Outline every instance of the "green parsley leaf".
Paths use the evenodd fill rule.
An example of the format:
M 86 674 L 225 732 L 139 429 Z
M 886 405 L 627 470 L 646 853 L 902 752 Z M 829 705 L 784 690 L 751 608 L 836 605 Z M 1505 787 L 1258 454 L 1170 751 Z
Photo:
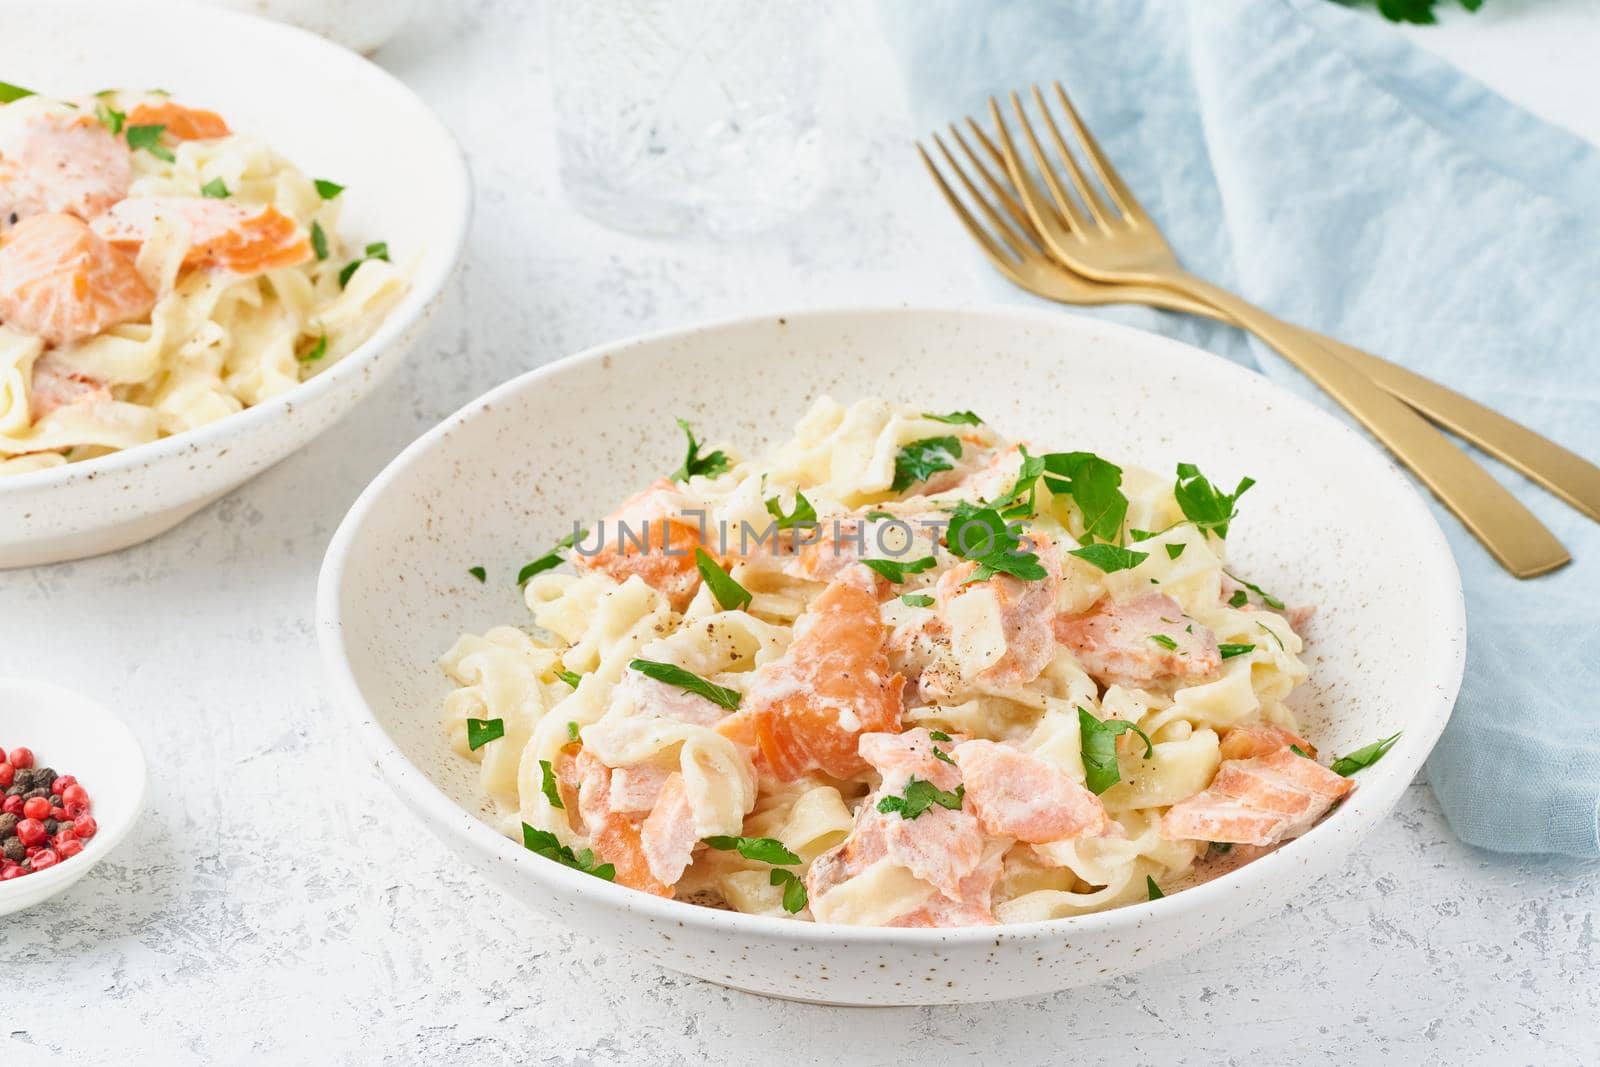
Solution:
M 1153 900 L 1162 899 L 1165 895 L 1155 882 L 1152 876 L 1147 875 L 1147 884 L 1148 900 L 1155 901 Z
M 925 594 L 905 594 L 900 597 L 901 601 L 911 606 L 918 607 L 930 607 L 934 605 L 935 599 L 933 596 Z
M 126 131 L 126 140 L 131 150 L 143 149 L 157 158 L 167 162 L 175 161 L 175 154 L 161 142 L 161 138 L 166 128 L 165 124 L 127 126 Z
M 1145 759 L 1153 758 L 1153 744 L 1148 735 L 1134 723 L 1116 719 L 1100 720 L 1080 705 L 1079 709 L 1081 752 L 1086 774 L 1086 787 L 1098 796 L 1120 780 L 1120 770 L 1117 759 L 1116 738 L 1121 734 L 1130 730 L 1138 734 L 1146 744 Z
M 1248 602 L 1248 594 L 1242 589 L 1238 589 L 1233 593 L 1228 602 L 1231 607 L 1238 608 L 1245 606 Z
M 1180 463 L 1176 467 L 1177 479 L 1174 488 L 1174 496 L 1183 514 L 1201 530 L 1215 533 L 1220 538 L 1226 539 L 1230 522 L 1236 517 L 1235 502 L 1256 482 L 1250 477 L 1243 477 L 1232 494 L 1223 493 L 1216 489 L 1194 464 Z
M 931 746 L 932 753 L 936 759 L 952 766 L 959 766 L 946 751 L 939 748 L 935 745 Z
M 1224 660 L 1247 654 L 1255 649 L 1255 644 L 1231 644 L 1225 643 L 1218 646 L 1220 658 Z
M 561 799 L 558 784 L 551 762 L 547 760 L 539 760 L 542 776 L 541 790 L 553 808 L 564 809 L 564 805 Z
M 551 832 L 534 828 L 526 823 L 522 823 L 524 847 L 530 851 L 568 867 L 594 876 L 606 881 L 615 881 L 614 865 L 610 863 L 595 865 L 592 850 L 585 849 L 575 855 L 570 846 L 562 845 L 557 837 Z
M 716 685 L 674 664 L 635 658 L 629 664 L 630 668 L 655 680 L 673 685 L 700 696 L 731 711 L 739 708 L 741 694 L 736 690 Z
M 793 528 L 798 524 L 809 524 L 817 522 L 817 515 L 813 506 L 802 493 L 797 491 L 793 511 L 787 515 L 783 513 L 780 502 L 776 496 L 765 501 L 766 511 L 775 518 L 775 529 L 781 530 Z
M 949 742 L 953 739 L 950 734 L 937 730 L 930 730 L 929 734 L 931 739 L 937 741 Z
M 1148 639 L 1156 643 L 1169 650 L 1176 650 L 1177 646 L 1176 640 L 1166 634 L 1149 635 Z
M 957 505 L 946 533 L 947 545 L 953 554 L 980 564 L 969 581 L 984 581 L 1001 572 L 1027 581 L 1044 579 L 1048 573 L 1035 552 L 1022 550 L 1020 537 L 1013 533 L 1008 523 L 993 508 L 981 507 L 964 501 Z
M 904 563 L 898 561 L 883 559 L 864 559 L 860 562 L 892 583 L 899 584 L 904 582 L 907 576 L 922 572 L 936 565 L 935 557 L 930 555 Z
M 1280 612 L 1286 608 L 1284 602 L 1267 593 L 1258 586 L 1224 570 L 1225 574 L 1235 582 L 1254 593 L 1269 607 Z M 1237 590 L 1229 603 L 1236 607 L 1243 605 L 1233 602 L 1239 599 L 1241 593 Z
M 560 552 L 573 546 L 579 538 L 587 534 L 586 530 L 580 532 L 576 531 L 559 540 L 553 549 L 522 567 L 517 576 L 517 583 L 520 587 L 535 575 L 557 567 L 565 560 Z
M 1335 773 L 1347 777 L 1377 762 L 1391 749 L 1401 735 L 1398 731 L 1393 735 L 1368 745 L 1335 760 L 1329 768 Z
M 576 672 L 564 669 L 560 669 L 555 672 L 558 679 L 562 681 L 574 689 L 577 689 L 581 683 L 582 675 Z
M 1233 845 L 1229 842 L 1211 842 L 1210 845 L 1211 850 L 1220 854 L 1225 854 L 1231 851 Z
M 326 234 L 318 221 L 313 220 L 310 237 L 313 250 L 318 261 L 325 261 L 330 253 Z
M 200 187 L 200 192 L 203 197 L 221 199 L 229 198 L 230 192 L 221 178 L 215 178 Z
M 1278 645 L 1280 650 L 1287 651 L 1281 638 L 1271 629 L 1263 624 L 1258 622 L 1257 627 L 1273 639 Z
M 468 569 L 468 573 L 482 583 L 486 582 L 486 569 L 482 565 L 474 566 Z
M 1169 544 L 1165 546 L 1169 559 L 1175 560 L 1180 557 L 1186 548 L 1186 543 L 1181 543 L 1177 544 Z
M 1022 459 L 1017 478 L 1010 490 L 998 499 L 989 502 L 988 506 L 994 508 L 1006 519 L 1022 519 L 1031 517 L 1035 508 L 1037 480 L 1045 471 L 1045 456 L 1030 456 L 1025 449 L 1019 446 Z
M 1127 514 L 1128 500 L 1120 490 L 1122 469 L 1092 453 L 1085 452 L 1048 453 L 1043 458 L 1045 465 L 1045 484 L 1053 493 L 1071 495 L 1083 517 L 1086 535 L 1101 541 L 1115 544 L 1121 540 L 1121 528 Z
M 782 842 L 773 838 L 759 838 L 736 836 L 713 836 L 702 839 L 707 846 L 720 851 L 736 851 L 746 859 L 777 865 L 790 865 L 802 863 L 801 858 L 784 846 Z
M 954 436 L 921 439 L 911 442 L 900 449 L 895 458 L 895 474 L 890 488 L 894 492 L 899 493 L 939 472 L 953 469 L 956 461 L 963 455 L 961 441 Z
M 752 594 L 726 572 L 708 552 L 697 546 L 695 550 L 697 568 L 719 605 L 725 610 L 745 609 L 749 607 L 753 599 Z
M 877 810 L 883 814 L 896 813 L 906 820 L 917 818 L 935 803 L 950 810 L 961 810 L 965 787 L 959 784 L 953 792 L 940 790 L 931 782 L 912 777 L 906 786 L 903 795 L 890 795 L 882 797 L 877 804 Z
M 791 914 L 798 913 L 808 905 L 807 893 L 803 881 L 793 872 L 774 867 L 770 872 L 769 883 L 774 886 L 784 885 L 782 903 L 785 910 Z
M 864 517 L 869 520 L 879 521 L 884 520 L 894 520 L 896 516 L 886 511 L 878 510 L 869 510 Z
M 314 184 L 319 197 L 323 200 L 330 200 L 335 198 L 344 190 L 345 186 L 323 179 L 315 179 Z
M 1123 548 L 1110 544 L 1096 543 L 1074 550 L 1068 554 L 1083 559 L 1106 573 L 1112 573 L 1136 567 L 1148 557 L 1148 553 Z
M 1291 751 L 1300 757 L 1310 759 L 1311 757 L 1297 745 L 1291 744 L 1289 747 Z
M 574 721 L 568 721 L 566 725 L 567 733 L 569 741 L 579 741 L 579 725 Z M 571 672 L 562 672 L 564 674 Z
M 34 91 L 4 82 L 0 82 L 0 104 L 7 104 L 29 96 L 36 95 Z
M 119 135 L 122 131 L 126 118 L 126 113 L 113 108 L 102 102 L 97 102 L 95 106 L 96 118 L 114 136 Z
M 467 738 L 469 750 L 475 751 L 491 741 L 504 737 L 504 721 L 500 718 L 485 720 L 469 718 L 466 720 Z
M 362 264 L 370 260 L 378 260 L 389 261 L 389 253 L 386 242 L 374 242 L 367 245 L 363 255 L 347 264 L 341 270 L 338 276 L 339 284 L 341 289 L 345 288 L 351 279 Z
M 326 355 L 329 340 L 325 331 L 319 338 L 315 345 L 303 355 L 297 358 L 300 363 L 307 364 L 316 362 Z
M 732 465 L 727 456 L 720 450 L 713 451 L 704 456 L 699 455 L 700 444 L 696 439 L 690 424 L 682 418 L 677 418 L 677 423 L 687 437 L 687 450 L 684 464 L 670 477 L 674 481 L 685 481 L 692 476 L 702 476 L 713 477 L 727 471 Z
M 947 424 L 954 424 L 981 425 L 983 420 L 973 412 L 969 411 L 955 411 L 945 414 L 939 414 L 928 412 L 923 412 L 921 417 Z

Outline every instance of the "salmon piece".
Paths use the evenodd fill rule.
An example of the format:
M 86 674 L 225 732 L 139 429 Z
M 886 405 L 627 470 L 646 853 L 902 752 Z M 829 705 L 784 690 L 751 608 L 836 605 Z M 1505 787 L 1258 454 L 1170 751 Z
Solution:
M 97 236 L 83 220 L 69 214 L 45 214 L 25 219 L 10 231 L 0 249 L 0 320 L 57 346 L 96 335 L 112 325 L 146 317 L 153 307 L 156 299 L 129 259 Z
M 672 895 L 671 886 L 655 877 L 644 849 L 639 825 L 635 818 L 610 808 L 609 799 L 611 771 L 601 761 L 585 750 L 580 750 L 576 758 L 575 770 L 578 781 L 577 809 L 593 850 L 602 861 L 614 864 L 616 883 L 666 898 Z
M 669 778 L 676 772 L 649 764 L 642 764 L 630 767 L 617 768 L 611 772 L 608 799 L 609 806 L 612 811 L 630 814 L 648 813 L 655 807 Z
M 644 716 L 669 719 L 690 724 L 713 727 L 729 713 L 723 707 L 696 693 L 656 680 L 630 670 L 619 683 L 617 689 L 632 697 L 637 713 Z M 649 652 L 642 649 L 642 654 L 648 657 Z
M 824 589 L 796 623 L 794 640 L 782 656 L 758 668 L 744 699 L 744 708 L 730 719 L 750 718 L 758 746 L 772 772 L 782 780 L 792 780 L 817 768 L 840 779 L 866 772 L 868 765 L 857 749 L 862 733 L 899 731 L 904 677 L 890 673 L 873 573 L 859 566 L 846 572 Z M 730 737 L 752 727 L 733 722 L 724 732 Z
M 669 598 L 675 610 L 682 610 L 693 596 L 700 581 L 694 550 L 703 546 L 698 522 L 683 518 L 675 484 L 664 477 L 623 503 L 617 511 L 601 523 L 601 545 L 595 553 L 575 552 L 572 560 L 579 568 L 605 573 L 621 583 L 634 574 Z
M 133 176 L 128 148 L 88 114 L 40 113 L 32 116 L 7 140 L 6 158 L 0 164 L 0 227 L 37 214 L 68 213 L 88 221 L 126 196 Z
M 273 206 L 253 207 L 218 199 L 183 197 L 140 197 L 123 200 L 93 222 L 96 232 L 113 244 L 134 251 L 154 234 L 162 221 L 183 221 L 189 228 L 190 247 L 184 258 L 184 266 L 213 266 L 247 276 L 304 263 L 314 255 L 308 234 L 297 222 Z
M 1027 581 L 1001 573 L 979 582 L 970 581 L 979 564 L 968 560 L 947 570 L 936 584 L 936 615 L 946 632 L 956 631 L 952 616 L 974 605 L 957 606 L 957 602 L 969 598 L 986 598 L 993 603 L 982 614 L 993 614 L 999 618 L 1004 646 L 1000 657 L 968 681 L 999 689 L 1019 687 L 1037 678 L 1051 660 L 1056 640 L 1054 629 L 1056 595 L 1060 577 L 1060 560 L 1053 541 L 1044 535 L 1030 535 L 1031 547 L 1048 573 L 1044 579 Z M 922 693 L 937 699 L 953 696 L 957 683 L 947 666 L 937 663 L 918 678 Z
M 805 878 L 808 894 L 813 900 L 887 857 L 930 885 L 937 893 L 953 900 L 961 899 L 963 881 L 975 870 L 984 856 L 985 840 L 975 817 L 965 810 L 953 810 L 934 804 L 914 819 L 905 819 L 895 813 L 883 813 L 876 810 L 879 798 L 899 790 L 877 790 L 863 802 L 849 838 L 814 860 Z
M 157 103 L 139 103 L 128 112 L 126 124 L 130 126 L 164 125 L 163 136 L 178 141 L 212 139 L 227 136 L 231 131 L 221 116 L 209 110 L 190 108 L 168 100 Z
M 802 538 L 796 558 L 787 564 L 785 570 L 789 575 L 812 581 L 831 582 L 847 569 L 864 558 L 884 558 L 905 564 L 933 554 L 936 547 L 936 528 L 913 519 L 879 520 L 852 517 L 822 520 L 809 541 Z
M 957 746 L 954 753 L 966 787 L 965 797 L 986 833 L 1036 843 L 1103 834 L 1108 821 L 1100 799 L 1072 778 L 1067 772 L 1030 753 L 987 740 L 969 740 Z
M 1250 758 L 1223 761 L 1209 788 L 1172 806 L 1161 819 L 1160 834 L 1168 840 L 1203 840 L 1263 846 L 1276 844 L 1304 834 L 1331 806 L 1354 788 L 1354 782 L 1284 748 Z
M 1298 747 L 1308 756 L 1314 759 L 1317 754 L 1315 747 L 1292 732 L 1269 723 L 1259 723 L 1234 727 L 1225 731 L 1220 744 L 1220 752 L 1223 760 L 1246 759 L 1270 753 L 1293 745 Z
M 953 898 L 942 893 L 934 894 L 922 905 L 892 920 L 888 926 L 900 928 L 945 928 L 996 924 L 992 909 L 993 891 L 1002 871 L 1004 849 L 990 849 L 977 866 L 959 882 L 957 893 Z
M 858 752 L 883 778 L 879 793 L 899 793 L 912 777 L 930 782 L 943 791 L 953 790 L 963 781 L 959 766 L 936 757 L 935 750 L 949 754 L 950 745 L 939 746 L 926 728 L 917 727 L 900 733 L 866 733 L 859 738 Z
M 581 811 L 580 798 L 581 775 L 576 756 L 581 749 L 576 745 L 569 745 L 562 748 L 553 767 L 558 791 L 570 825 L 580 833 L 587 834 L 587 827 Z
M 640 827 L 640 847 L 651 875 L 663 885 L 673 886 L 681 879 L 699 842 L 695 829 L 694 813 L 682 773 L 674 772 L 668 776 L 654 805 Z
M 35 422 L 58 409 L 80 403 L 92 404 L 111 400 L 113 396 L 108 386 L 102 381 L 69 371 L 61 367 L 50 357 L 38 359 L 33 368 L 30 393 L 31 417 Z
M 1213 632 L 1185 615 L 1179 603 L 1166 595 L 1153 593 L 1120 603 L 1105 597 L 1082 615 L 1057 617 L 1054 626 L 1055 638 L 1075 654 L 1086 671 L 1102 685 L 1120 684 L 1138 688 L 1166 678 L 1197 679 L 1217 673 L 1222 662 Z M 1156 636 L 1168 637 L 1175 647 L 1167 648 Z

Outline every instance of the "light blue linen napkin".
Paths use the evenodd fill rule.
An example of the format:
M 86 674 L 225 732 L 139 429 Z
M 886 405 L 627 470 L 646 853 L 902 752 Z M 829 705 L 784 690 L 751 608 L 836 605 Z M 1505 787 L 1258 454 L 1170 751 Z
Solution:
M 1600 150 L 1541 122 L 1406 41 L 1374 16 L 1320 0 L 985 0 L 880 0 L 879 19 L 901 55 L 917 120 L 930 131 L 961 115 L 979 115 L 989 94 L 1061 78 L 1096 134 L 1187 265 L 1286 318 L 1405 364 L 1505 412 L 1591 459 L 1600 458 Z M 1469 623 L 1467 675 L 1453 718 L 1428 765 L 1428 777 L 1457 833 L 1472 844 L 1503 851 L 1600 856 L 1600 527 L 1505 468 L 1474 452 L 1556 533 L 1576 561 L 1553 575 L 1522 583 L 1508 576 L 1446 511 L 1437 511 L 1464 575 Z M 1149 311 L 1142 322 L 1247 364 L 1306 396 L 1321 394 L 1275 354 L 1229 328 Z

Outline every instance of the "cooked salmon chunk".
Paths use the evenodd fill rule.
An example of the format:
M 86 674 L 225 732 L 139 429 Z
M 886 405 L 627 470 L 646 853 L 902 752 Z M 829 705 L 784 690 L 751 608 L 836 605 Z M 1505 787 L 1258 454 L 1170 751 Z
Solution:
M 1049 662 L 1055 646 L 1053 627 L 1060 574 L 1059 554 L 1049 537 L 1031 535 L 1031 547 L 1048 573 L 1044 579 L 1026 581 L 1006 574 L 996 574 L 983 581 L 972 581 L 979 565 L 967 560 L 944 572 L 936 586 L 936 615 L 942 630 L 961 646 L 964 634 L 975 635 L 964 643 L 970 648 L 965 657 L 987 662 L 970 677 L 962 677 L 946 663 L 937 663 L 923 672 L 918 685 L 925 696 L 945 700 L 972 682 L 998 690 L 1016 687 L 1034 681 Z
M 1187 839 L 1269 846 L 1304 834 L 1337 801 L 1352 791 L 1355 783 L 1284 747 L 1264 755 L 1223 761 L 1209 788 L 1172 806 L 1162 818 L 1161 835 L 1170 840 Z
M 1107 597 L 1083 614 L 1057 617 L 1054 626 L 1055 638 L 1075 654 L 1086 671 L 1103 685 L 1120 684 L 1139 688 L 1164 679 L 1199 679 L 1218 672 L 1222 660 L 1212 631 L 1186 616 L 1178 602 L 1165 595 L 1153 593 L 1120 603 Z
M 53 358 L 46 356 L 35 363 L 32 374 L 30 394 L 31 416 L 36 421 L 61 408 L 79 404 L 91 404 L 112 400 L 112 394 L 106 383 L 65 369 Z
M 1084 836 L 1096 836 L 1104 832 L 1109 821 L 1099 799 L 1064 770 L 1039 757 L 1004 744 L 981 739 L 966 741 L 955 747 L 953 757 L 959 765 L 966 790 L 965 797 L 986 832 L 1035 844 Z
M 66 344 L 98 334 L 110 326 L 142 318 L 152 310 L 156 299 L 128 258 L 99 237 L 81 219 L 69 214 L 48 214 L 29 217 L 11 230 L 0 247 L 0 321 L 39 337 L 52 346 Z
M 599 549 L 592 554 L 575 553 L 573 559 L 578 568 L 602 572 L 621 582 L 634 574 L 669 598 L 674 608 L 681 611 L 688 604 L 700 582 L 694 550 L 703 546 L 698 522 L 684 515 L 676 485 L 664 477 L 623 503 L 620 508 L 601 523 Z
M 610 805 L 610 769 L 586 750 L 579 750 L 574 767 L 577 780 L 577 810 L 593 851 L 604 861 L 614 865 L 616 883 L 659 896 L 671 897 L 671 885 L 656 876 L 645 849 L 637 816 L 613 810 Z M 658 863 L 664 860 L 664 848 L 657 853 Z
M 208 110 L 191 108 L 169 101 L 139 103 L 129 110 L 126 120 L 127 126 L 163 126 L 163 138 L 177 141 L 212 139 L 227 136 L 231 131 L 221 115 Z
M 1221 757 L 1225 760 L 1250 758 L 1294 746 L 1313 759 L 1317 756 L 1316 748 L 1308 741 L 1281 727 L 1268 723 L 1257 723 L 1229 728 L 1223 735 L 1220 746 Z
M 66 212 L 88 221 L 127 195 L 133 177 L 128 147 L 87 114 L 42 113 L 28 116 L 20 125 L 9 131 L 0 153 L 0 229 L 31 215 Z
M 246 276 L 297 265 L 314 257 L 309 235 L 296 221 L 272 206 L 248 206 L 218 199 L 181 197 L 137 197 L 123 200 L 92 222 L 97 233 L 119 247 L 134 252 L 164 224 L 187 227 L 189 247 L 184 259 L 185 266 L 213 266 Z

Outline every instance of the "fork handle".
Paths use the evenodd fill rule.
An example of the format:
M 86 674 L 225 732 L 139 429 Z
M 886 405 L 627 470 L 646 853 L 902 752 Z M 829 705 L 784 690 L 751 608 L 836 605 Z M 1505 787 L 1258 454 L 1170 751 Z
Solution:
M 1232 293 L 1191 274 L 1165 275 L 1160 280 L 1171 288 L 1212 305 L 1276 350 L 1345 408 L 1427 486 L 1438 499 L 1453 512 L 1502 565 L 1518 578 L 1529 578 L 1552 571 L 1571 560 L 1565 548 L 1524 505 L 1421 416 L 1377 385 L 1364 371 L 1323 347 L 1302 329 L 1285 322 Z

